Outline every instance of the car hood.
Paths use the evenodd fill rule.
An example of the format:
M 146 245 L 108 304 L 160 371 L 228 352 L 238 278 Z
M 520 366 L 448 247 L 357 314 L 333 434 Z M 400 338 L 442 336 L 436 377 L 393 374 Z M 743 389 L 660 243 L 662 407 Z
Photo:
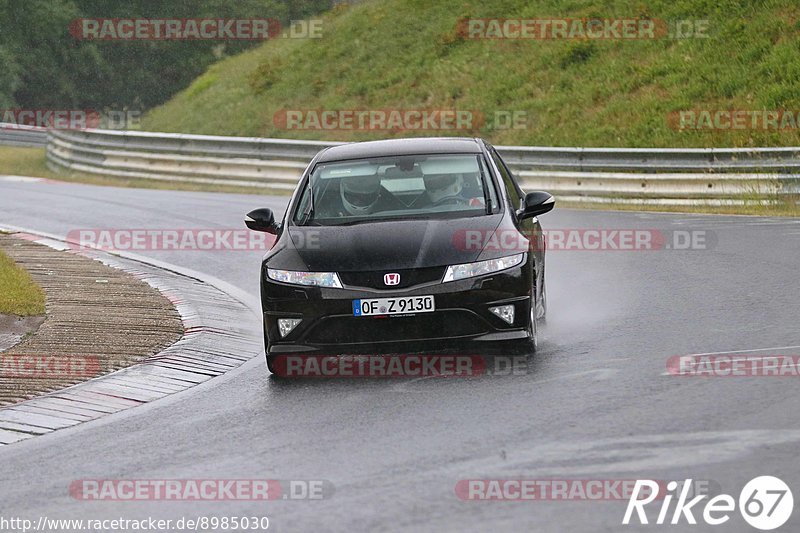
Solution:
M 466 244 L 465 237 L 469 231 L 485 234 L 494 231 L 502 221 L 502 213 L 486 216 L 452 219 L 401 220 L 365 223 L 348 226 L 327 226 L 289 227 L 284 253 L 291 250 L 295 260 L 288 262 L 296 264 L 296 259 L 301 259 L 309 271 L 365 271 L 395 269 L 409 269 L 465 263 L 476 261 L 481 252 L 481 246 Z M 276 268 L 284 268 L 281 260 L 274 262 Z

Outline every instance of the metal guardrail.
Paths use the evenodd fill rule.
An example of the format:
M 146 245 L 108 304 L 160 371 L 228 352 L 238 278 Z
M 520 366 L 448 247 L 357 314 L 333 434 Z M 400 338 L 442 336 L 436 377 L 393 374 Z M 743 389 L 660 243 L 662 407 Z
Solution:
M 50 130 L 47 148 L 48 165 L 52 170 L 68 169 L 73 171 L 130 178 L 139 178 L 259 187 L 274 189 L 293 189 L 299 177 L 314 155 L 322 149 L 335 143 L 238 137 L 228 137 L 103 130 Z
M 4 145 L 28 147 L 44 147 L 47 143 L 47 130 L 44 128 L 14 124 L 0 123 L 0 145 Z
M 597 172 L 609 171 L 618 172 L 768 172 L 788 173 L 800 172 L 800 148 L 794 147 L 760 148 L 683 148 L 677 149 L 538 147 L 513 147 L 498 148 L 508 163 L 522 169 Z
M 559 198 L 573 201 L 647 203 L 684 205 L 688 203 L 707 204 L 774 202 L 784 195 L 800 195 L 800 148 L 710 149 L 639 149 L 520 147 L 497 147 L 525 188 L 549 190 Z M 49 130 L 47 156 L 49 168 L 122 177 L 237 185 L 270 189 L 292 189 L 310 160 L 319 150 L 342 143 L 292 140 L 104 130 Z

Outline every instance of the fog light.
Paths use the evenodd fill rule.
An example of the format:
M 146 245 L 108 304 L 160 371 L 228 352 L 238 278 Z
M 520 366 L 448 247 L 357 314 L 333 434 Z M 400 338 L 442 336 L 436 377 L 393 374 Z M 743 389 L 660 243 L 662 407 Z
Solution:
M 489 308 L 490 311 L 504 321 L 509 324 L 513 324 L 515 316 L 515 309 L 514 305 L 502 305 L 504 306 L 493 307 Z
M 294 318 L 290 318 L 286 319 L 279 319 L 278 324 L 279 332 L 281 337 L 285 337 L 303 320 Z

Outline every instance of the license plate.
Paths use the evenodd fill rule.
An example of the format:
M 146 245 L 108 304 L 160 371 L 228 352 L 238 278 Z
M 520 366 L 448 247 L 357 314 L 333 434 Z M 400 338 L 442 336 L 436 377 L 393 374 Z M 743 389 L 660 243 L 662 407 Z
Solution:
M 435 311 L 434 296 L 416 296 L 414 297 L 382 298 L 380 299 L 361 299 L 353 301 L 353 315 L 359 317 L 422 313 Z

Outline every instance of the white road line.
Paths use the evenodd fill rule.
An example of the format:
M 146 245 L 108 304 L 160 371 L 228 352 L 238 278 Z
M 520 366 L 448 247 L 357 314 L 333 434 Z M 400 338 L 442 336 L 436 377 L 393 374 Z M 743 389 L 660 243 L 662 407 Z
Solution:
M 764 348 L 743 350 L 730 350 L 717 352 L 697 353 L 685 354 L 685 356 L 693 356 L 716 355 L 734 354 L 741 353 L 750 353 L 762 351 L 793 349 L 800 348 L 800 345 L 793 345 L 789 346 L 781 346 Z

